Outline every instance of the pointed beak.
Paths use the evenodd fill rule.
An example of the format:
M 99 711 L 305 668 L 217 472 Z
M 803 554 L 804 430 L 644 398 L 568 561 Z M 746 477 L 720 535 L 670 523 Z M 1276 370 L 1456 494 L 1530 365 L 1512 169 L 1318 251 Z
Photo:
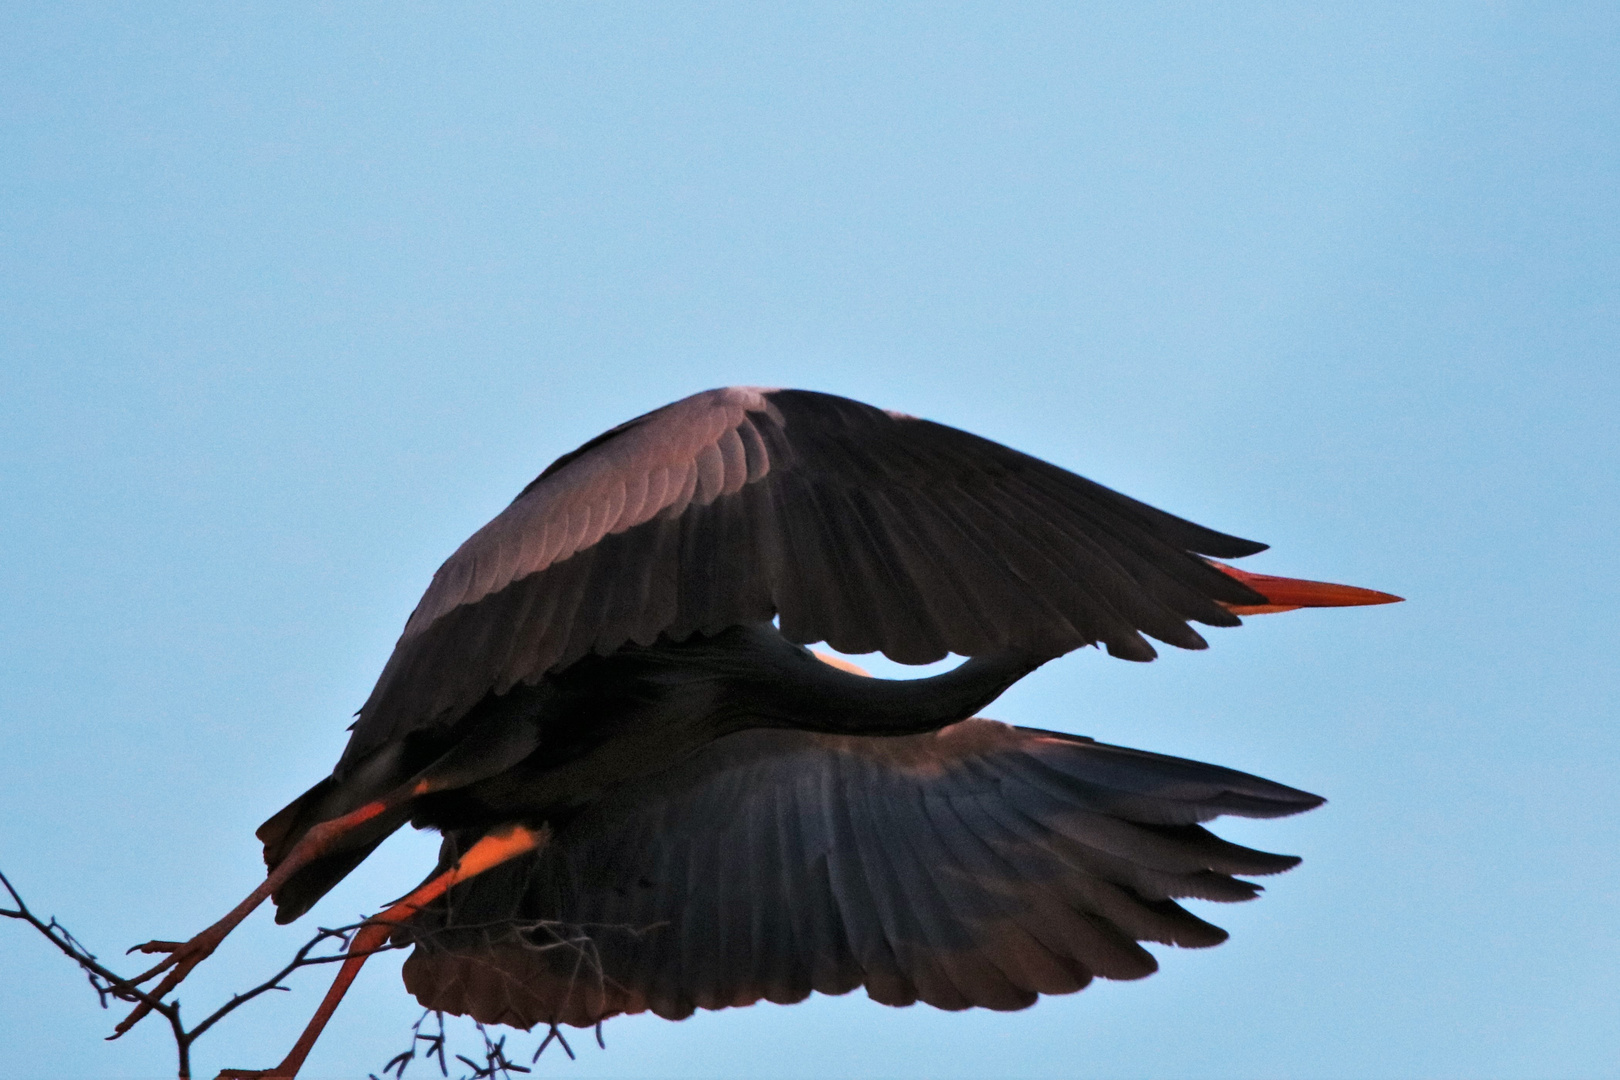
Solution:
M 1262 595 L 1270 603 L 1259 605 L 1221 604 L 1236 615 L 1254 615 L 1287 611 L 1305 607 L 1336 607 L 1374 605 L 1401 602 L 1404 598 L 1387 593 L 1345 585 L 1251 573 L 1213 560 L 1208 560 L 1216 568 Z

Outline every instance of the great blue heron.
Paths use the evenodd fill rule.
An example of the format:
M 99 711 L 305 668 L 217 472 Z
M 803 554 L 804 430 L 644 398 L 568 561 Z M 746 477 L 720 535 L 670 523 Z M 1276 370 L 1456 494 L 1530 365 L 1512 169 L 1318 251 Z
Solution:
M 664 1015 L 864 988 L 880 1003 L 1011 1009 L 1106 978 L 1140 978 L 1157 967 L 1140 940 L 1208 947 L 1226 936 L 1175 899 L 1249 900 L 1259 888 L 1233 875 L 1278 873 L 1299 860 L 1227 844 L 1198 824 L 1222 814 L 1277 817 L 1319 806 L 1317 796 L 1224 768 L 976 718 L 973 714 L 1038 665 L 1089 643 L 1132 661 L 1155 657 L 1143 634 L 1186 649 L 1206 646 L 1188 622 L 1234 627 L 1243 613 L 1395 601 L 1371 590 L 1247 574 L 1216 562 L 1265 548 L 1176 518 L 1049 464 L 957 429 L 808 391 L 729 388 L 697 394 L 619 426 L 558 459 L 442 565 L 405 627 L 334 771 L 258 829 L 270 875 L 239 907 L 191 941 L 142 945 L 168 957 L 140 978 L 165 995 L 267 896 L 282 923 L 300 916 L 403 823 L 444 833 L 439 867 L 424 885 L 360 930 L 328 996 L 287 1059 L 274 1070 L 221 1075 L 292 1077 L 366 956 L 392 936 L 416 946 L 404 969 L 407 987 L 428 1007 L 510 1025 L 593 1024 L 610 1015 L 647 1010 Z M 814 642 L 918 665 L 957 654 L 971 658 L 948 673 L 912 680 L 869 679 L 846 662 L 820 663 L 804 646 Z

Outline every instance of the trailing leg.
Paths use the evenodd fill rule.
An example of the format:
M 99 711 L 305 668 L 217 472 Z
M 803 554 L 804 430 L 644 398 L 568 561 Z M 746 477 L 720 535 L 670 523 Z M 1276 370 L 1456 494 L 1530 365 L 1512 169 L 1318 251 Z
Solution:
M 348 954 L 320 1006 L 285 1059 L 272 1070 L 223 1070 L 215 1080 L 292 1080 L 368 957 L 383 947 L 397 927 L 456 885 L 512 858 L 543 846 L 550 836 L 547 829 L 534 830 L 515 825 L 481 838 L 447 871 L 432 879 L 380 914 L 368 920 L 349 943 Z

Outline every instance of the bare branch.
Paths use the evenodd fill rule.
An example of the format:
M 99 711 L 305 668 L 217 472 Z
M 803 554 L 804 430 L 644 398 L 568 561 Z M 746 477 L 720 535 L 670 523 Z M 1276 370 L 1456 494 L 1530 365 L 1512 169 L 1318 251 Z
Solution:
M 301 968 L 343 961 L 349 955 L 343 951 L 314 955 L 323 942 L 338 941 L 345 947 L 364 922 L 337 928 L 321 928 L 278 972 L 249 990 L 236 994 L 189 1030 L 182 1021 L 178 998 L 164 1003 L 139 987 L 135 979 L 120 975 L 108 968 L 53 917 L 43 921 L 31 911 L 9 879 L 0 871 L 0 883 L 15 907 L 0 907 L 0 915 L 29 924 L 81 968 L 104 1009 L 114 1000 L 145 1004 L 167 1020 L 175 1043 L 179 1080 L 191 1080 L 191 1048 L 198 1038 L 239 1007 L 271 990 L 287 990 L 283 980 Z M 388 951 L 402 946 L 388 943 L 369 952 Z
M 190 1039 L 181 1021 L 179 1000 L 168 1003 L 159 1001 L 107 968 L 53 917 L 47 923 L 34 915 L 7 877 L 0 871 L 0 882 L 16 906 L 13 910 L 0 908 L 0 915 L 28 923 L 81 968 L 97 995 L 101 1007 L 106 1010 L 110 999 L 144 1003 L 168 1021 L 176 1043 L 179 1080 L 190 1080 Z
M 180 1000 L 162 1001 L 137 985 L 140 976 L 126 977 L 109 968 L 54 917 L 42 919 L 30 909 L 10 880 L 0 871 L 0 885 L 12 906 L 0 906 L 0 915 L 31 926 L 83 971 L 103 1010 L 115 1001 L 144 1003 L 167 1021 L 175 1044 L 179 1080 L 191 1080 L 191 1049 L 198 1039 L 243 1005 L 271 991 L 285 991 L 287 978 L 302 968 L 335 963 L 360 954 L 346 951 L 364 921 L 340 927 L 318 929 L 278 971 L 251 988 L 233 995 L 191 1028 L 182 1023 Z M 459 933 L 471 931 L 490 938 L 514 936 L 537 953 L 559 950 L 572 956 L 573 979 L 588 978 L 599 993 L 610 983 L 601 967 L 593 936 L 607 931 L 639 935 L 662 927 L 503 921 L 485 925 L 455 927 Z M 448 1078 L 451 1055 L 443 1014 L 429 1009 L 411 1026 L 411 1046 L 390 1060 L 371 1080 L 403 1080 L 409 1065 L 420 1058 L 438 1066 L 439 1076 Z M 475 1023 L 483 1061 L 463 1053 L 452 1056 L 472 1071 L 460 1075 L 456 1080 L 510 1080 L 533 1071 L 508 1057 L 506 1033 L 495 1039 L 483 1023 Z M 393 940 L 369 951 L 366 955 L 432 942 L 436 933 L 403 924 Z M 531 1066 L 555 1040 L 571 1061 L 577 1057 L 557 1024 L 551 1024 L 531 1056 Z M 605 1049 L 600 1020 L 595 1026 L 596 1042 Z M 436 1031 L 423 1031 L 430 1017 L 436 1020 Z

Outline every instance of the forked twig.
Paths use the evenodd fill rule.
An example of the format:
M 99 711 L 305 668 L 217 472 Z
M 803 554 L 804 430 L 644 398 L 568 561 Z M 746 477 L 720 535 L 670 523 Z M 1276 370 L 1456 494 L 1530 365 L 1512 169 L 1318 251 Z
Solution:
M 31 925 L 84 972 L 103 1009 L 107 1009 L 113 1000 L 145 1004 L 168 1022 L 176 1047 L 179 1080 L 191 1080 L 191 1049 L 197 1039 L 242 1005 L 272 990 L 287 990 L 283 980 L 301 968 L 339 962 L 347 958 L 345 951 L 312 956 L 322 944 L 334 940 L 346 946 L 363 922 L 336 928 L 320 928 L 279 971 L 250 989 L 236 994 L 190 1029 L 182 1022 L 180 1000 L 160 1001 L 125 977 L 109 969 L 54 917 L 44 920 L 33 913 L 9 879 L 0 871 L 0 882 L 14 907 L 0 907 L 0 915 Z M 401 946 L 388 943 L 371 952 L 387 951 Z
M 81 969 L 104 1010 L 115 1001 L 145 1004 L 167 1021 L 176 1049 L 178 1078 L 191 1080 L 191 1049 L 198 1039 L 240 1007 L 270 991 L 286 991 L 285 979 L 302 968 L 341 962 L 354 955 L 345 950 L 365 921 L 334 928 L 319 928 L 278 971 L 251 988 L 235 994 L 190 1028 L 182 1021 L 180 1000 L 162 1001 L 107 966 L 54 917 L 42 919 L 30 909 L 10 880 L 0 871 L 0 883 L 13 906 L 0 908 L 0 915 L 31 926 Z M 574 955 L 568 993 L 582 976 L 589 979 L 599 999 L 611 981 L 603 971 L 593 933 L 613 931 L 638 935 L 660 928 L 619 925 L 578 925 L 547 921 L 517 923 L 509 921 L 467 929 L 516 935 L 528 948 L 541 953 L 561 949 Z M 412 1046 L 390 1060 L 371 1080 L 402 1080 L 409 1064 L 419 1056 L 438 1065 L 440 1076 L 448 1077 L 449 1050 L 443 1014 L 429 1009 L 412 1026 Z M 484 1024 L 476 1022 L 483 1062 L 462 1053 L 453 1056 L 472 1070 L 457 1080 L 507 1080 L 533 1071 L 507 1057 L 507 1034 L 494 1039 Z M 576 1054 L 554 1022 L 531 1056 L 531 1066 L 554 1040 L 572 1061 Z M 365 955 L 407 947 L 433 935 L 407 932 Z M 597 1044 L 605 1049 L 601 1020 L 594 1025 Z M 425 1033 L 422 1028 L 430 1016 L 437 1018 L 437 1030 Z M 336 943 L 336 951 L 316 953 L 325 943 Z

